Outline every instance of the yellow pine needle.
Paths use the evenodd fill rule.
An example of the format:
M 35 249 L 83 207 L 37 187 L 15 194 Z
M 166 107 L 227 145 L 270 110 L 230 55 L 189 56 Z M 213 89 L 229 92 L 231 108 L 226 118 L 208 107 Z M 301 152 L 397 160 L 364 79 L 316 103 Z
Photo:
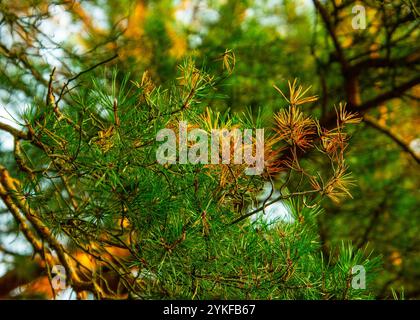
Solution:
M 292 84 L 289 80 L 288 82 L 289 90 L 289 98 L 287 98 L 285 94 L 276 85 L 272 85 L 283 97 L 290 105 L 295 106 L 311 102 L 317 101 L 319 97 L 315 96 L 304 97 L 306 94 L 311 88 L 311 86 L 307 87 L 309 88 L 304 89 L 301 85 L 297 86 L 297 79 L 294 79 L 293 83 Z
M 226 49 L 224 53 L 218 58 L 217 57 L 216 61 L 222 61 L 222 65 L 223 69 L 226 69 L 229 75 L 232 73 L 236 64 L 236 58 L 234 52 L 230 49 Z

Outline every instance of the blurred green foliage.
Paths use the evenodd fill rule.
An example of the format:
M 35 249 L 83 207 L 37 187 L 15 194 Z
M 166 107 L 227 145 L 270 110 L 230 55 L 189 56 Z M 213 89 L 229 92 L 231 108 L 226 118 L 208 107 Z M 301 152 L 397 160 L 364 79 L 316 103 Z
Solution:
M 352 111 L 372 117 L 399 137 L 412 149 L 411 142 L 419 138 L 419 29 L 418 10 L 411 1 L 271 1 L 264 0 L 246 1 L 229 0 L 221 1 L 114 1 L 94 0 L 71 7 L 64 1 L 57 2 L 72 19 L 72 24 L 78 24 L 82 31 L 59 44 L 64 49 L 58 59 L 70 67 L 61 67 L 54 85 L 60 89 L 66 79 L 116 53 L 120 56 L 112 62 L 120 70 L 115 80 L 119 88 L 125 80 L 140 82 L 143 71 L 148 70 L 154 84 L 168 87 L 178 77 L 177 66 L 187 57 L 191 57 L 211 73 L 220 73 L 226 49 L 234 53 L 235 59 L 231 74 L 215 86 L 217 91 L 211 91 L 202 97 L 202 104 L 219 111 L 239 112 L 249 108 L 255 116 L 260 109 L 263 125 L 270 129 L 274 124 L 273 114 L 287 105 L 273 88 L 273 84 L 285 90 L 288 79 L 299 78 L 301 83 L 312 85 L 311 92 L 319 95 L 319 102 L 307 105 L 305 111 L 319 117 L 322 124 L 331 127 L 331 116 L 335 115 L 334 106 L 345 100 Z M 406 152 L 392 137 L 365 122 L 352 129 L 347 161 L 357 183 L 351 190 L 353 197 L 338 204 L 329 201 L 321 203 L 326 213 L 311 218 L 321 241 L 320 246 L 325 258 L 331 257 L 349 266 L 350 258 L 345 258 L 346 247 L 340 248 L 342 241 L 350 241 L 358 248 L 363 248 L 383 257 L 383 267 L 370 285 L 376 298 L 396 298 L 401 287 L 405 298 L 419 298 L 420 264 L 418 228 L 420 219 L 419 198 L 418 151 Z M 41 1 L 22 1 L 21 5 L 1 2 L 3 36 L 0 60 L 2 100 L 11 106 L 32 100 L 34 96 L 44 96 L 48 86 L 46 82 L 52 67 L 45 57 L 45 51 L 39 53 L 35 40 L 41 35 L 35 26 L 19 19 L 30 14 L 30 7 L 37 13 L 49 12 L 54 5 Z M 219 292 L 220 297 L 237 296 L 244 298 L 322 298 L 308 289 L 305 295 L 267 292 L 257 296 L 246 290 L 239 292 L 224 286 Z M 259 260 L 246 254 L 256 249 L 262 256 L 264 251 L 285 244 L 274 237 L 269 245 L 257 250 L 252 235 L 236 254 L 244 260 L 239 263 L 245 265 L 248 259 Z M 366 8 L 367 29 L 357 31 L 351 27 L 352 7 L 359 2 Z M 24 52 L 6 35 L 9 25 L 16 31 L 27 32 L 31 41 L 23 42 Z M 321 172 L 328 172 L 328 165 L 316 155 L 307 154 L 305 161 Z M 313 271 L 314 265 L 324 265 L 309 254 L 301 253 L 303 267 Z M 103 68 L 94 68 L 88 75 L 97 79 L 96 88 L 103 86 Z M 88 76 L 76 80 L 87 92 L 93 84 Z M 101 11 L 105 18 L 105 27 L 95 23 L 95 10 Z M 146 198 L 160 192 L 158 184 L 143 194 Z M 305 270 L 301 270 L 296 286 L 305 283 Z M 2 163 L 10 163 L 10 153 L 2 151 Z M 153 208 L 162 213 L 170 209 L 160 205 Z M 127 110 L 123 117 L 133 119 L 136 115 Z M 82 92 L 78 98 L 82 107 L 86 105 Z M 258 262 L 248 272 L 258 273 Z M 165 278 L 177 276 L 166 269 Z M 202 263 L 199 268 L 218 270 Z M 240 243 L 241 235 L 232 233 L 233 237 Z M 73 109 L 75 118 L 83 112 Z M 314 283 L 322 281 L 315 275 Z M 178 296 L 189 297 L 183 291 Z M 234 257 L 223 257 L 227 262 Z M 297 225 L 285 228 L 301 228 Z

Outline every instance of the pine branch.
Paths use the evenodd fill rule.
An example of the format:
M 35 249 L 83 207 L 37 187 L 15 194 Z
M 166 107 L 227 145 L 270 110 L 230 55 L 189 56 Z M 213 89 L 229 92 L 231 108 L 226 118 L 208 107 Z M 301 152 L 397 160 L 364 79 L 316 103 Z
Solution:
M 21 139 L 27 140 L 29 139 L 28 134 L 9 125 L 4 123 L 0 122 L 0 129 L 9 133 L 16 138 Z

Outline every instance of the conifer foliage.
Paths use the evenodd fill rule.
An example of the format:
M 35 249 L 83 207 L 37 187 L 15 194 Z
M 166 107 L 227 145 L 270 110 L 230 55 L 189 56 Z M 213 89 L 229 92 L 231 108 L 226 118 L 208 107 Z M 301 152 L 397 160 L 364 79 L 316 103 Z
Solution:
M 209 99 L 219 99 L 218 88 L 234 70 L 235 56 L 227 49 L 217 62 L 219 70 L 196 66 L 191 58 L 179 66 L 177 81 L 157 86 L 147 71 L 136 82 L 115 71 L 104 69 L 103 77 L 90 78 L 86 73 L 83 84 L 68 93 L 57 94 L 50 80 L 47 98 L 36 99 L 22 116 L 21 130 L 4 127 L 14 138 L 14 158 L 0 168 L 0 196 L 33 249 L 37 263 L 46 272 L 41 272 L 38 280 L 49 279 L 47 294 L 53 296 L 58 292 L 53 286 L 54 266 L 64 266 L 66 284 L 82 298 L 91 293 L 95 298 L 221 299 L 355 299 L 371 297 L 371 291 L 352 287 L 354 266 L 364 266 L 367 284 L 375 273 L 379 260 L 345 242 L 331 254 L 323 252 L 318 235 L 317 218 L 323 214 L 319 204 L 325 196 L 338 202 L 350 194 L 351 181 L 344 155 L 349 139 L 346 128 L 359 122 L 357 115 L 347 112 L 344 104 L 338 105 L 336 127 L 327 129 L 321 127 L 318 120 L 305 114 L 305 106 L 316 101 L 316 96 L 307 96 L 309 91 L 292 80 L 285 91 L 276 87 L 280 109 L 271 119 L 272 130 L 265 129 L 264 149 L 265 167 L 261 175 L 247 175 L 243 164 L 226 163 L 212 164 L 176 163 L 161 165 L 155 157 L 160 143 L 155 140 L 160 129 L 171 128 L 178 135 L 179 121 L 188 122 L 188 129 L 199 128 L 209 132 L 213 129 L 256 129 L 265 126 L 260 116 L 250 113 L 221 113 L 208 107 Z M 250 219 L 254 214 L 264 215 L 267 206 L 281 201 L 293 217 L 293 222 L 280 221 L 270 224 Z M 330 172 L 317 172 L 305 156 L 309 150 L 319 152 L 330 164 Z M 280 197 L 259 202 L 257 198 L 267 183 L 280 192 Z M 22 286 L 21 291 L 30 290 L 30 286 Z M 231 144 L 231 157 L 235 151 Z

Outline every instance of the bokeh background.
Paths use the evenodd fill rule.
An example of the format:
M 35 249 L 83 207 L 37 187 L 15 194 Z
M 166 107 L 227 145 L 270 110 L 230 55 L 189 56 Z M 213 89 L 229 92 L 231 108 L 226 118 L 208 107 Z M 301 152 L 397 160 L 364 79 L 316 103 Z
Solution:
M 261 108 L 266 126 L 273 125 L 272 113 L 285 106 L 272 86 L 286 87 L 287 81 L 296 78 L 303 84 L 312 86 L 311 93 L 319 95 L 319 100 L 309 106 L 307 111 L 320 118 L 324 126 L 334 125 L 334 105 L 346 101 L 349 109 L 363 115 L 364 121 L 353 129 L 348 154 L 348 162 L 356 182 L 351 191 L 354 197 L 341 203 L 323 202 L 326 214 L 319 217 L 319 232 L 325 255 L 330 254 L 330 245 L 349 239 L 358 247 L 366 247 L 382 257 L 384 266 L 374 284 L 377 298 L 420 298 L 420 244 L 419 229 L 420 219 L 419 168 L 420 158 L 419 59 L 419 10 L 415 1 L 289 0 L 192 0 L 134 1 L 0 0 L 0 121 L 18 127 L 20 113 L 38 96 L 44 97 L 52 68 L 56 67 L 54 83 L 59 87 L 77 73 L 116 55 L 108 65 L 116 66 L 122 75 L 130 74 L 132 81 L 139 81 L 147 69 L 157 86 L 174 80 L 178 63 L 191 56 L 200 64 L 212 66 L 215 62 L 223 64 L 223 52 L 234 52 L 235 61 L 231 76 L 218 89 L 225 98 L 207 101 L 210 108 L 240 112 L 248 108 L 254 113 Z M 8 211 L 2 206 L 0 217 L 0 296 L 14 285 L 21 274 L 30 275 L 36 268 L 31 269 L 29 248 L 10 222 Z M 5 162 L 12 157 L 13 140 L 8 133 L 0 131 L 0 161 Z M 104 71 L 98 68 L 90 72 L 99 74 Z M 310 160 L 317 164 L 318 159 L 309 155 Z

